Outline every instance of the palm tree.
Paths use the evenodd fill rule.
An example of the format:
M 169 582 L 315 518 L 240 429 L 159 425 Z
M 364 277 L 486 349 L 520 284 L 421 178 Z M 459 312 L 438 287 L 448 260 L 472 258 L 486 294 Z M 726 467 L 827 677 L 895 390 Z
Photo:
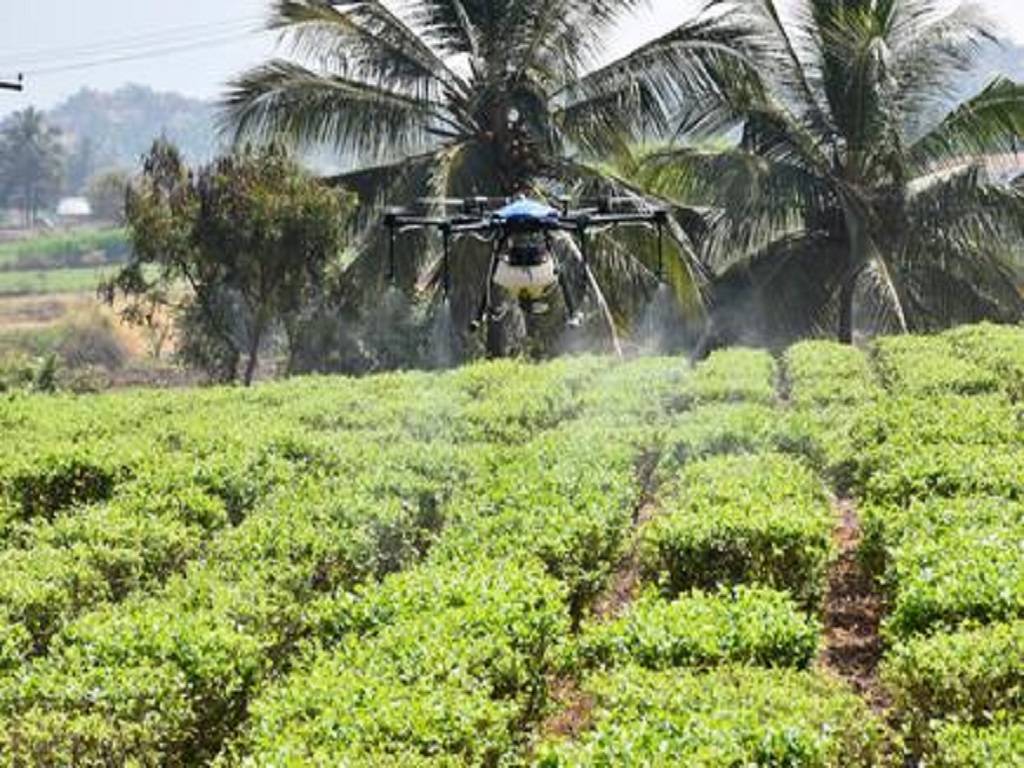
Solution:
M 401 4 L 373 0 L 337 6 L 321 0 L 279 0 L 271 23 L 291 44 L 291 56 L 257 67 L 236 79 L 224 101 L 226 122 L 240 140 L 286 139 L 299 144 L 334 147 L 354 169 L 336 180 L 359 193 L 369 218 L 377 215 L 381 202 L 408 203 L 418 196 L 503 196 L 525 191 L 545 195 L 617 191 L 615 181 L 585 160 L 626 152 L 633 140 L 668 129 L 673 111 L 688 92 L 711 86 L 708 67 L 729 48 L 706 24 L 687 25 L 613 63 L 594 68 L 609 29 L 637 4 L 637 0 L 419 0 Z M 700 307 L 700 270 L 683 230 L 673 224 L 668 265 L 672 282 L 685 306 L 693 312 Z M 453 309 L 463 320 L 473 313 L 487 262 L 465 242 L 454 252 Z M 651 254 L 603 247 L 596 252 L 598 272 L 628 286 L 650 283 Z M 380 240 L 349 267 L 359 288 L 381 287 Z M 434 261 L 424 259 L 405 272 L 407 287 L 415 283 Z M 624 291 L 610 290 L 611 304 Z M 612 308 L 618 316 L 626 311 L 621 304 Z
M 709 230 L 702 244 L 703 257 L 715 272 L 720 304 L 734 302 L 759 316 L 741 320 L 787 337 L 833 328 L 841 341 L 851 342 L 856 318 L 876 328 L 924 329 L 986 317 L 1020 319 L 1024 304 L 1015 284 L 1014 258 L 1024 237 L 1024 195 L 990 175 L 991 160 L 1015 151 L 1024 127 L 1024 87 L 1000 77 L 980 93 L 950 110 L 959 80 L 992 37 L 975 9 L 965 5 L 950 9 L 935 0 L 802 0 L 785 21 L 773 0 L 715 0 L 710 9 L 719 24 L 744 26 L 756 32 L 757 48 L 748 48 L 759 67 L 720 72 L 720 88 L 684 114 L 677 128 L 688 135 L 732 133 L 737 138 L 726 147 L 676 144 L 652 151 L 633 172 L 645 188 L 683 200 L 709 203 Z
M 40 208 L 53 202 L 59 191 L 63 167 L 63 149 L 60 142 L 60 130 L 47 123 L 43 113 L 31 107 L 10 116 L 0 128 L 0 199 L 18 202 L 23 212 L 25 227 L 34 225 Z

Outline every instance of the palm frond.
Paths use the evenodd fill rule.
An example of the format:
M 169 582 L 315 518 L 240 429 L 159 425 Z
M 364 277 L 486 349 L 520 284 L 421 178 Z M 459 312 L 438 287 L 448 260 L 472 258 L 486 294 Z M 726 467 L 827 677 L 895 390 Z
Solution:
M 269 28 L 279 31 L 290 40 L 296 53 L 347 76 L 391 85 L 418 86 L 423 95 L 435 95 L 438 83 L 463 92 L 468 90 L 467 82 L 445 61 L 445 39 L 430 35 L 430 29 L 416 30 L 379 0 L 361 0 L 357 2 L 334 4 L 318 0 L 278 0 Z
M 724 342 L 779 346 L 800 338 L 832 335 L 839 309 L 838 294 L 846 274 L 847 250 L 844 242 L 819 234 L 799 234 L 781 238 L 754 254 L 747 260 L 733 264 L 726 272 L 715 279 L 710 288 L 712 324 L 716 335 Z
M 1024 86 L 1002 76 L 994 80 L 976 96 L 957 107 L 936 126 L 912 144 L 908 150 L 908 163 L 914 175 L 952 164 L 962 163 L 974 156 L 1002 153 L 1015 153 L 1024 134 Z
M 919 135 L 922 122 L 938 110 L 944 110 L 956 95 L 958 86 L 963 76 L 970 73 L 985 47 L 997 44 L 987 18 L 978 4 L 961 3 L 950 9 L 942 9 L 930 0 L 913 0 L 898 4 L 899 21 L 895 24 L 891 39 L 894 56 L 892 75 L 898 84 L 898 103 L 904 117 L 904 131 L 911 136 Z
M 747 29 L 732 23 L 729 17 L 697 17 L 621 58 L 585 75 L 559 91 L 556 96 L 567 121 L 585 122 L 581 118 L 601 109 L 614 110 L 621 125 L 634 138 L 665 135 L 684 113 L 690 115 L 701 114 L 704 129 L 711 130 L 736 117 L 731 113 L 717 122 L 709 119 L 711 105 L 720 105 L 723 101 L 719 95 L 727 80 L 735 88 L 738 81 L 748 82 L 754 63 L 748 54 L 752 43 Z
M 476 4 L 462 0 L 425 0 L 412 9 L 422 26 L 438 30 L 446 39 L 448 48 L 454 52 L 468 55 L 478 60 L 482 57 L 480 18 L 471 15 L 471 11 L 476 9 Z
M 377 159 L 421 152 L 438 144 L 438 135 L 457 135 L 460 128 L 446 113 L 443 103 L 365 82 L 337 76 L 324 75 L 288 61 L 277 60 L 251 70 L 232 82 L 223 103 L 223 124 L 239 139 L 268 140 L 286 138 L 299 144 L 332 146 L 342 153 L 362 158 Z

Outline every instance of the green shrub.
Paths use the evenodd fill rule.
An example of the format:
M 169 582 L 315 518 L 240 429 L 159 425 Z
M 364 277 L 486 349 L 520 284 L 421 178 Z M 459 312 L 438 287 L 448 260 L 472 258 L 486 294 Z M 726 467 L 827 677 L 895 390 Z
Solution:
M 1024 615 L 1024 505 L 997 498 L 930 499 L 913 501 L 908 508 L 873 508 L 865 511 L 865 537 L 861 555 L 876 575 L 882 575 L 889 593 L 889 615 L 884 628 L 897 638 L 943 626 L 950 628 L 970 619 L 982 622 L 1012 619 Z
M 859 453 L 895 445 L 909 452 L 924 446 L 951 444 L 962 444 L 1003 446 L 1024 445 L 1024 406 L 1011 404 L 1002 394 L 969 395 L 940 395 L 913 397 L 903 396 L 884 398 L 860 410 L 852 430 L 853 449 Z
M 1010 712 L 1024 708 L 1024 620 L 1010 623 L 990 625 L 982 628 L 915 638 L 896 644 L 886 652 L 881 669 L 882 680 L 892 695 L 894 710 L 907 726 L 911 746 L 917 755 L 923 754 L 931 741 L 933 723 L 945 719 L 955 719 L 966 724 L 985 725 L 1002 712 Z
M 483 486 L 470 488 L 451 501 L 452 523 L 434 558 L 470 559 L 480 557 L 534 556 L 542 560 L 550 573 L 568 586 L 571 613 L 576 622 L 601 590 L 624 550 L 628 533 L 641 493 L 635 467 L 636 453 L 628 444 L 619 443 L 605 427 L 567 427 L 495 456 L 496 465 Z
M 722 457 L 707 459 L 687 466 L 659 497 L 662 513 L 643 529 L 639 552 L 645 576 L 658 582 L 666 595 L 674 595 L 692 588 L 713 589 L 719 584 L 756 583 L 787 590 L 805 607 L 816 606 L 822 594 L 826 566 L 831 556 L 832 513 L 820 482 L 801 462 L 775 453 L 750 456 Z
M 722 454 L 753 453 L 770 449 L 776 436 L 779 420 L 778 414 L 768 406 L 755 403 L 721 403 L 701 407 L 678 414 L 666 421 L 660 439 L 662 448 L 657 477 L 661 483 L 668 482 L 679 469 L 689 462 Z
M 265 645 L 226 614 L 196 606 L 189 610 L 168 601 L 139 601 L 90 614 L 66 629 L 50 655 L 37 661 L 17 677 L 0 681 L 0 701 L 4 722 L 0 752 L 41 756 L 30 761 L 39 765 L 77 750 L 77 760 L 100 765 L 107 755 L 128 755 L 135 760 L 148 756 L 150 763 L 190 764 L 215 756 L 225 735 L 233 730 L 245 713 L 249 693 L 268 663 Z M 104 723 L 92 738 L 85 738 L 88 724 Z
M 877 339 L 873 345 L 873 353 L 879 376 L 891 393 L 899 395 L 960 394 L 968 395 L 998 391 L 1001 383 L 997 374 L 959 356 L 950 340 L 943 336 L 919 336 L 903 335 Z
M 998 496 L 1013 500 L 1024 498 L 1024 448 L 1008 448 L 969 444 L 935 444 L 923 450 L 921 446 L 888 444 L 862 455 L 858 462 L 856 484 L 858 495 L 872 503 L 881 504 L 905 505 L 915 498 L 922 499 L 931 496 Z
M 859 348 L 831 341 L 814 340 L 797 343 L 788 349 L 784 358 L 786 375 L 789 387 L 790 400 L 799 407 L 862 404 L 877 397 L 879 390 L 866 355 Z
M 16 468 L 0 480 L 0 487 L 6 487 L 6 493 L 16 500 L 23 518 L 30 519 L 38 517 L 51 519 L 60 512 L 73 506 L 102 501 L 110 498 L 117 482 L 128 474 L 128 468 L 115 458 L 91 457 L 79 447 L 50 455 L 32 464 Z
M 772 404 L 776 398 L 776 382 L 777 374 L 775 361 L 769 353 L 762 350 L 733 348 L 717 350 L 698 366 L 691 376 L 683 381 L 682 395 L 687 399 L 699 403 L 722 401 L 732 402 L 742 401 Z
M 1018 401 L 1024 401 L 1024 329 L 1020 326 L 1001 326 L 987 323 L 964 326 L 945 333 L 945 336 L 960 355 L 987 371 L 992 372 L 999 378 L 1001 389 Z
M 204 539 L 227 521 L 221 506 L 203 494 L 182 490 L 181 495 L 149 498 L 130 497 L 58 518 L 53 522 L 40 522 L 16 531 L 16 543 L 0 553 L 0 604 L 10 621 L 16 622 L 30 634 L 37 653 L 44 648 L 50 636 L 63 624 L 102 602 L 121 600 L 133 591 L 157 585 L 199 555 Z M 194 523 L 197 517 L 210 525 L 205 530 Z
M 552 428 L 580 414 L 583 404 L 583 392 L 600 364 L 595 358 L 560 360 L 543 366 L 503 359 L 483 365 L 471 365 L 457 371 L 452 376 L 454 386 L 469 398 L 460 413 L 465 440 L 518 444 L 531 439 L 540 431 Z
M 865 505 L 861 510 L 863 536 L 859 554 L 863 562 L 876 578 L 885 579 L 887 570 L 892 564 L 892 550 L 906 540 L 928 539 L 952 534 L 962 529 L 1024 523 L 1024 504 L 993 496 L 968 496 L 951 498 L 938 496 L 913 498 L 906 507 L 883 505 Z M 890 579 L 889 587 L 893 588 L 897 585 Z
M 1021 768 L 1024 764 L 1024 723 L 1000 724 L 980 728 L 952 723 L 940 727 L 936 735 L 936 746 L 933 753 L 928 756 L 927 764 L 936 768 L 990 768 L 996 766 L 1008 768 Z
M 678 357 L 642 357 L 637 359 L 607 365 L 582 389 L 579 418 L 590 420 L 596 419 L 628 427 L 640 424 L 657 424 L 663 421 L 666 414 L 680 409 L 686 405 L 680 394 L 685 390 L 685 381 L 691 374 L 685 362 Z
M 550 739 L 539 748 L 538 764 L 546 766 L 684 765 L 699 768 L 748 765 L 852 768 L 883 765 L 883 729 L 861 700 L 838 684 L 807 672 L 724 667 L 707 673 L 653 672 L 630 666 L 613 673 L 598 675 L 586 683 L 585 691 L 594 701 L 591 727 L 572 742 Z
M 705 667 L 734 662 L 776 667 L 807 668 L 818 650 L 819 625 L 796 607 L 789 594 L 769 589 L 739 586 L 734 588 L 723 587 L 711 594 L 694 591 L 669 602 L 649 592 L 631 606 L 625 615 L 612 621 L 585 624 L 578 645 L 578 657 L 586 665 L 622 666 L 631 662 L 649 669 L 663 669 L 673 667 Z
M 256 766 L 294 759 L 333 764 L 372 764 L 432 759 L 470 764 L 492 764 L 515 753 L 524 734 L 516 729 L 542 711 L 548 681 L 557 657 L 555 649 L 569 629 L 563 588 L 531 563 L 479 560 L 473 563 L 431 565 L 394 577 L 383 584 L 379 595 L 370 590 L 367 598 L 373 618 L 370 635 L 348 634 L 335 649 L 323 652 L 283 682 L 268 689 L 251 707 L 252 717 L 242 750 Z M 365 616 L 367 606 L 356 606 Z

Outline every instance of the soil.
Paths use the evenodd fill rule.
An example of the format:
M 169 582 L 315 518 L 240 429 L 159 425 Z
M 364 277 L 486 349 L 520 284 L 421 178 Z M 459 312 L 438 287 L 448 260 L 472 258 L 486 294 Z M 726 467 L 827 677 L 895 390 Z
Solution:
M 581 691 L 573 678 L 560 678 L 551 682 L 549 688 L 552 702 L 555 706 L 555 713 L 542 723 L 541 736 L 574 739 L 590 727 L 594 700 L 590 695 Z
M 835 539 L 840 555 L 830 570 L 824 610 L 825 646 L 819 661 L 825 669 L 846 682 L 878 712 L 887 709 L 890 702 L 878 678 L 878 665 L 883 651 L 879 628 L 885 605 L 873 580 L 860 564 L 857 554 L 861 538 L 860 521 L 854 500 L 842 497 L 834 503 L 837 520 Z
M 636 550 L 631 548 L 610 578 L 608 586 L 596 599 L 592 608 L 595 619 L 599 621 L 607 621 L 621 616 L 638 594 L 640 582 L 640 563 Z M 657 513 L 653 503 L 649 501 L 640 507 L 634 517 L 634 531 L 650 520 Z

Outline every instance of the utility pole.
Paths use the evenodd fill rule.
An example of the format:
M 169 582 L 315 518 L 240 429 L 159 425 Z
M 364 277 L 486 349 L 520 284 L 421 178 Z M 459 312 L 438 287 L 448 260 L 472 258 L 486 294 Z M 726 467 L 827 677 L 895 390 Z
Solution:
M 16 81 L 8 81 L 0 80 L 0 90 L 18 91 L 19 92 L 23 90 L 23 75 L 19 74 Z

